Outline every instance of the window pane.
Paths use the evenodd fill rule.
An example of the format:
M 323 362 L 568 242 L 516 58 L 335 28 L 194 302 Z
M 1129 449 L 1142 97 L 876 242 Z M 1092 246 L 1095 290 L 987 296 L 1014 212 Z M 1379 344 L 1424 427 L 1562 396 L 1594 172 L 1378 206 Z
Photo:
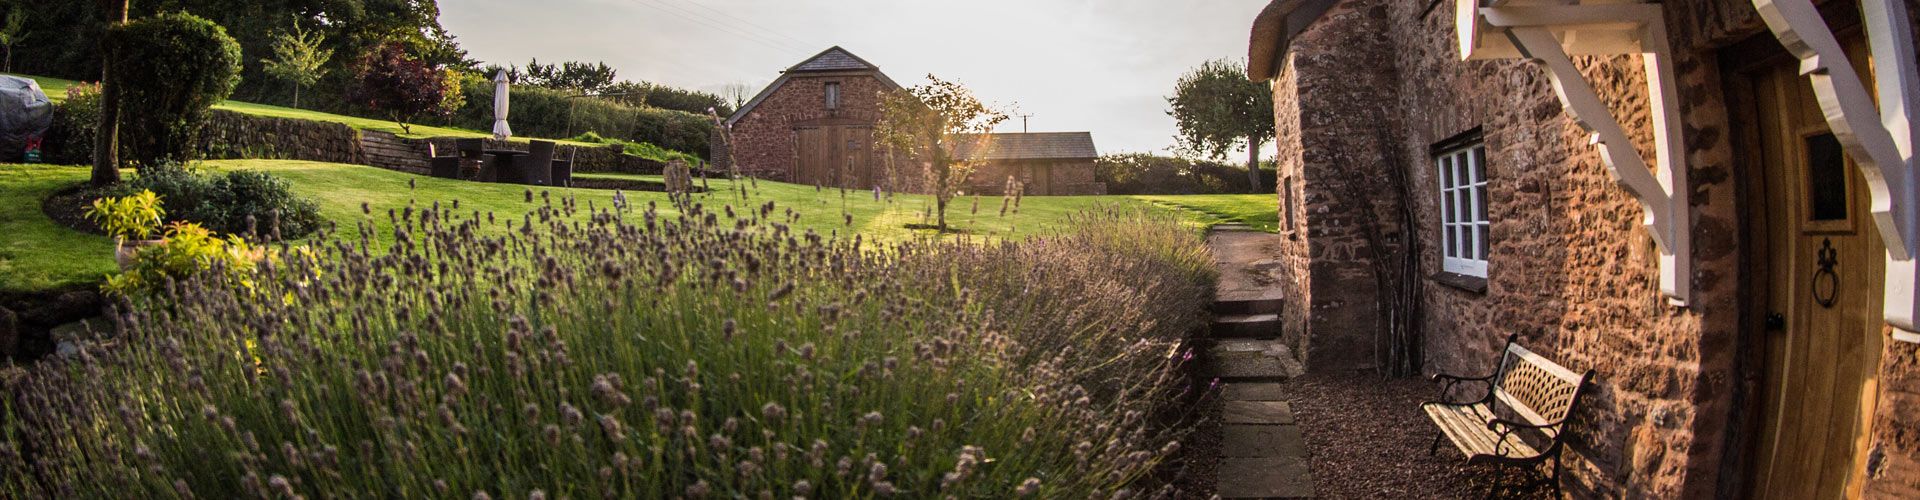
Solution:
M 1488 259 L 1489 251 L 1489 247 L 1488 243 L 1490 226 L 1485 223 L 1475 225 L 1476 231 L 1477 243 L 1476 247 L 1477 253 L 1475 260 L 1479 260 L 1484 261 Z
M 1456 189 L 1454 198 L 1456 203 L 1455 208 L 1456 218 L 1458 222 L 1472 222 L 1473 215 L 1470 211 L 1469 203 L 1471 203 L 1469 196 L 1470 189 Z
M 1442 234 L 1446 249 L 1445 255 L 1449 257 L 1456 257 L 1460 255 L 1455 230 L 1457 226 L 1451 225 L 1446 225 L 1442 227 Z
M 1844 150 L 1833 134 L 1829 133 L 1806 137 L 1806 141 L 1809 208 L 1809 217 L 1815 221 L 1847 220 L 1849 199 L 1847 188 L 1847 174 Z
M 1486 152 L 1484 146 L 1476 146 L 1472 149 L 1473 153 L 1473 164 L 1471 165 L 1476 183 L 1484 183 L 1486 180 L 1485 163 L 1486 165 Z
M 1480 185 L 1470 189 L 1474 200 L 1474 211 L 1471 220 L 1473 222 L 1482 222 L 1490 220 L 1487 211 L 1487 204 L 1485 189 L 1484 185 Z
M 1471 181 L 1466 172 L 1466 159 L 1463 153 L 1456 156 L 1453 163 L 1454 171 L 1454 177 L 1456 182 L 1455 187 L 1462 187 L 1470 185 Z

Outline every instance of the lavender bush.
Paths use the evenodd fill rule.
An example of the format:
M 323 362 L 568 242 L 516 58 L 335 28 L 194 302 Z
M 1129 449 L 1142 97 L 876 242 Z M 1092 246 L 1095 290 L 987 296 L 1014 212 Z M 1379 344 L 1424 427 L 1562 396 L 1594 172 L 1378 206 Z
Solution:
M 884 246 L 790 231 L 791 216 L 768 204 L 744 213 L 688 207 L 672 219 L 648 210 L 626 215 L 560 201 L 512 220 L 436 206 L 392 212 L 392 246 L 381 249 L 369 220 L 352 239 L 262 268 L 244 287 L 213 272 L 168 287 L 170 299 L 125 309 L 118 337 L 11 376 L 0 417 L 0 497 L 449 497 L 498 498 L 637 497 L 1118 497 L 1167 492 L 1155 468 L 1178 448 L 1184 334 L 1200 325 L 1213 278 L 1210 260 L 1194 230 L 1146 213 L 1112 208 L 1082 215 L 1077 232 L 1015 244 L 911 243 Z

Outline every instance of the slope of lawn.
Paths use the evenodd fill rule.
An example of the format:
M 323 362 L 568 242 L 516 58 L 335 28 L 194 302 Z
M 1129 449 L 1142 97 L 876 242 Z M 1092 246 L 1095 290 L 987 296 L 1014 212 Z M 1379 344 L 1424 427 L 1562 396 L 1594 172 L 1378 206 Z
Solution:
M 1278 231 L 1277 194 L 1218 195 L 1141 195 L 1134 198 L 1162 206 L 1204 213 L 1225 222 L 1237 222 L 1268 232 Z
M 302 109 L 229 100 L 213 106 L 218 109 L 259 116 L 337 123 L 361 130 L 385 132 L 408 138 L 457 137 L 464 138 L 491 137 L 491 133 L 474 130 L 414 124 L 406 131 L 398 124 L 392 121 L 334 114 Z M 34 79 L 53 102 L 64 101 L 68 88 L 77 83 L 69 80 L 28 75 L 12 75 Z M 553 139 L 558 143 L 579 146 L 599 146 L 589 143 Z M 517 137 L 516 140 L 522 141 L 530 139 Z
M 339 225 L 339 237 L 354 237 L 354 227 L 363 221 L 375 224 L 383 240 L 392 237 L 386 211 L 403 209 L 411 202 L 423 206 L 457 203 L 463 212 L 477 211 L 517 219 L 544 201 L 525 186 L 447 180 L 357 165 L 281 160 L 227 160 L 205 162 L 202 168 L 262 170 L 290 180 L 299 194 L 317 200 L 323 217 Z M 0 165 L 0 258 L 0 291 L 32 290 L 96 281 L 113 269 L 111 240 L 62 227 L 46 218 L 39 205 L 51 192 L 86 181 L 88 170 L 83 166 Z M 1002 197 L 961 197 L 949 211 L 949 223 L 965 237 L 980 240 L 1019 238 L 1054 232 L 1072 225 L 1069 215 L 1106 204 L 1144 204 L 1178 214 L 1195 228 L 1234 221 L 1270 229 L 1276 208 L 1272 195 L 1199 195 L 1195 196 L 1111 196 L 1027 197 L 1001 215 Z M 933 235 L 933 231 L 908 229 L 906 225 L 926 222 L 931 198 L 923 195 L 897 195 L 876 200 L 873 191 L 843 191 L 767 181 L 705 181 L 712 192 L 696 195 L 693 200 L 719 213 L 729 206 L 741 213 L 772 201 L 778 214 L 790 208 L 799 214 L 792 227 L 824 234 L 859 234 L 870 240 L 896 241 Z M 614 191 L 581 189 L 547 189 L 555 204 L 571 195 L 581 207 L 611 207 Z M 652 203 L 664 214 L 676 213 L 664 192 L 622 192 L 623 197 L 636 214 Z M 659 181 L 659 177 L 615 174 L 581 174 L 585 177 L 624 178 Z M 363 202 L 372 214 L 362 214 Z
M 40 202 L 55 192 L 86 180 L 88 171 L 85 167 L 63 167 L 40 165 L 0 165 L 0 291 L 47 289 L 98 281 L 108 273 L 116 270 L 112 255 L 113 243 L 107 237 L 79 232 L 58 224 L 46 217 Z

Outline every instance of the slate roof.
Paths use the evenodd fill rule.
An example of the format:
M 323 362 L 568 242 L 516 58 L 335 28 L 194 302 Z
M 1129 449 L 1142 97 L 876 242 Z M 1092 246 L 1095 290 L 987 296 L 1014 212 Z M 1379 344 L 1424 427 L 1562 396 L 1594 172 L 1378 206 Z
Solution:
M 877 69 L 877 67 L 839 47 L 835 46 L 789 69 L 789 71 L 852 71 Z
M 1084 159 L 1093 159 L 1099 156 L 1090 132 L 1048 132 L 1044 133 L 998 133 L 976 136 L 971 140 L 963 140 L 956 148 L 956 154 L 963 157 L 973 157 L 981 146 L 980 137 L 985 137 L 988 149 L 983 159 L 990 160 Z

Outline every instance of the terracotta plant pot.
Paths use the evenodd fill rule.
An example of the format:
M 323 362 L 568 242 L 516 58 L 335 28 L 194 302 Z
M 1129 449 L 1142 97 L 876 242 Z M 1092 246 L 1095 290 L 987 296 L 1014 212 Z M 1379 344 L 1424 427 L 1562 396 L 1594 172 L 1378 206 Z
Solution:
M 155 239 L 153 240 L 117 240 L 115 252 L 115 257 L 120 269 L 124 271 L 131 269 L 135 263 L 135 255 L 142 248 L 157 246 L 165 243 L 166 239 Z

